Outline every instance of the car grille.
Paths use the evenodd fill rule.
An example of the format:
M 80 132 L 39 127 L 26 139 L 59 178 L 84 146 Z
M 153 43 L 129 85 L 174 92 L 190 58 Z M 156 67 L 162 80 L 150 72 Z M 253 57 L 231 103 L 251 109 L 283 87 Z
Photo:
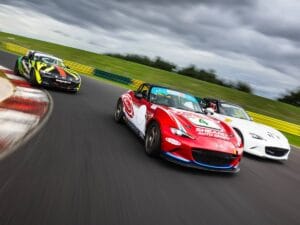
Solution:
M 231 164 L 238 156 L 233 154 L 226 153 L 208 150 L 200 149 L 193 149 L 192 152 L 193 157 L 195 161 L 213 166 L 227 166 Z
M 287 149 L 285 149 L 273 147 L 266 147 L 265 150 L 266 154 L 273 156 L 281 157 L 287 154 L 290 151 Z

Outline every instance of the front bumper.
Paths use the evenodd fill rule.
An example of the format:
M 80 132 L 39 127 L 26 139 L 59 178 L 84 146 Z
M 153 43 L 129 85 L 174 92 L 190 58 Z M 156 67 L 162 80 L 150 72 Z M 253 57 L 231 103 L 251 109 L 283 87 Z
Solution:
M 216 166 L 203 163 L 193 160 L 188 160 L 182 157 L 178 156 L 175 155 L 170 152 L 163 152 L 162 155 L 162 157 L 169 161 L 173 163 L 178 164 L 182 166 L 199 169 L 210 171 L 218 172 L 235 173 L 239 172 L 240 170 L 239 164 L 238 164 L 235 166 L 230 165 L 226 166 Z
M 275 146 L 255 145 L 257 146 L 248 147 L 244 149 L 244 151 L 250 154 L 264 158 L 266 158 L 274 160 L 288 160 L 289 152 L 290 154 L 290 149 L 286 148 L 283 148 Z
M 242 155 L 242 149 L 238 149 L 235 154 L 228 153 L 227 151 L 222 152 L 214 149 L 207 146 L 205 148 L 195 141 L 190 140 L 185 138 L 180 139 L 176 139 L 169 136 L 163 138 L 162 147 L 162 157 L 174 163 L 189 167 L 212 171 L 225 172 L 235 173 L 240 170 L 239 166 Z
M 71 91 L 78 91 L 80 88 L 81 83 L 80 80 L 78 82 L 74 81 L 69 81 L 52 77 L 42 77 L 42 86 L 50 87 L 64 90 Z

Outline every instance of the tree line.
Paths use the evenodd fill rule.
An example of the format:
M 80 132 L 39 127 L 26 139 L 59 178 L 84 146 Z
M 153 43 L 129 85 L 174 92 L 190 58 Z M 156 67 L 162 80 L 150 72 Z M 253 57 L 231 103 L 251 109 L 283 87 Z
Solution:
M 291 91 L 276 100 L 283 102 L 294 105 L 299 107 L 300 105 L 300 88 L 299 88 L 296 90 Z
M 245 92 L 249 93 L 253 93 L 252 87 L 248 84 L 244 82 L 240 81 L 234 82 L 230 81 L 226 81 L 219 78 L 214 70 L 206 70 L 197 68 L 194 64 L 183 68 L 179 68 L 176 64 L 169 62 L 165 60 L 160 57 L 156 57 L 155 59 L 151 59 L 148 57 L 135 54 L 116 54 L 108 53 L 106 55 L 126 60 L 156 68 L 171 72 L 174 72 L 186 76 L 205 81 L 232 88 Z

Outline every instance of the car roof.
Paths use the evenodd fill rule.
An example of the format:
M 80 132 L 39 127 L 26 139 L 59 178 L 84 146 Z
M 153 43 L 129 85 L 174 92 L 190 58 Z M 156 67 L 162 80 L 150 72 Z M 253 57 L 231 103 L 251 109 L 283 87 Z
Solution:
M 59 61 L 61 61 L 63 60 L 59 58 L 49 54 L 39 52 L 35 52 L 34 55 L 39 56 L 45 56 L 53 58 Z
M 58 60 L 62 61 L 63 60 L 59 58 L 50 54 L 41 52 L 40 51 L 30 50 L 34 55 L 41 56 L 45 56 L 53 58 L 57 60 Z

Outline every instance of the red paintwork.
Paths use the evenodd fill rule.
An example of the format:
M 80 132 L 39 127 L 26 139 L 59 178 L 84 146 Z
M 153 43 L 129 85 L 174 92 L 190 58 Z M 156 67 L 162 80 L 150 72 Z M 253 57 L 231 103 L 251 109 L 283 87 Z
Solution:
M 43 117 L 47 111 L 48 109 L 48 103 L 44 102 L 40 102 L 35 100 L 24 98 L 13 96 L 0 103 L 0 108 L 8 109 L 10 110 L 14 110 L 22 112 L 36 115 L 40 117 Z
M 10 80 L 13 84 L 13 85 L 21 87 L 27 87 L 28 88 L 32 87 L 27 81 L 23 80 Z
M 159 124 L 161 131 L 161 150 L 165 152 L 172 152 L 172 154 L 188 160 L 193 160 L 192 151 L 193 148 L 205 149 L 208 150 L 233 154 L 238 154 L 237 159 L 230 165 L 238 165 L 242 157 L 243 149 L 240 138 L 231 127 L 224 122 L 205 116 L 207 115 L 172 108 L 164 106 L 156 105 L 143 98 L 141 99 L 136 98 L 133 91 L 129 91 L 121 96 L 123 103 L 125 116 L 132 118 L 134 114 L 133 109 L 133 104 L 138 107 L 145 105 L 147 109 L 146 114 L 146 127 L 151 121 L 155 120 Z M 187 118 L 193 118 L 204 119 L 205 121 L 209 121 L 219 126 L 219 129 L 214 129 L 202 126 L 196 125 Z M 192 138 L 184 137 L 173 134 L 170 129 L 171 127 L 178 128 L 178 122 L 182 125 L 187 132 Z M 172 138 L 180 142 L 180 146 L 172 144 L 166 141 L 166 138 Z

